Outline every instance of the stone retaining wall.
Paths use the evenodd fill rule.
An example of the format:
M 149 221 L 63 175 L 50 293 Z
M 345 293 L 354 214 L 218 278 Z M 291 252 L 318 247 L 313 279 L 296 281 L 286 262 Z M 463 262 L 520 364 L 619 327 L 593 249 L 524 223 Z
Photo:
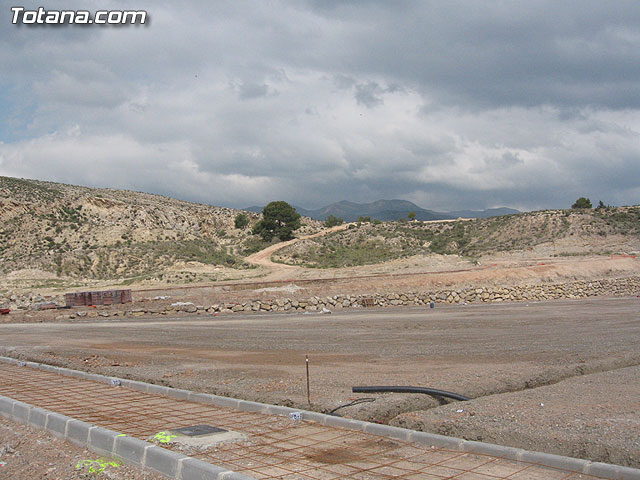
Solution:
M 467 303 L 517 301 L 538 301 L 552 299 L 573 299 L 600 296 L 627 296 L 640 295 L 640 277 L 589 281 L 579 281 L 570 283 L 529 285 L 510 287 L 480 287 L 418 292 L 404 292 L 364 295 L 338 295 L 327 297 L 315 296 L 301 299 L 277 298 L 270 300 L 256 300 L 242 303 L 230 302 L 205 306 L 188 303 L 149 308 L 136 308 L 123 312 L 105 310 L 79 311 L 71 314 L 80 317 L 115 316 L 119 315 L 130 316 L 142 316 L 147 314 L 164 315 L 176 312 L 211 314 L 221 313 L 280 312 L 315 312 L 330 311 L 349 308 L 405 306 L 416 306 L 427 305 L 431 302 L 456 304 Z

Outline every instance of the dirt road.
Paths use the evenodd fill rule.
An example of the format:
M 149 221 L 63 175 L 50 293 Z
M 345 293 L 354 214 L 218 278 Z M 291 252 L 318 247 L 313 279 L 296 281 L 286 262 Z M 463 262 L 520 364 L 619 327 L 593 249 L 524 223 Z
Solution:
M 339 231 L 347 229 L 350 224 L 344 224 L 329 228 L 315 234 L 304 236 L 287 241 L 278 243 L 270 246 L 245 258 L 245 262 L 269 268 L 271 270 L 265 279 L 270 280 L 277 280 L 281 278 L 283 274 L 288 274 L 296 270 L 302 270 L 302 268 L 294 266 L 277 263 L 271 261 L 271 256 L 279 250 L 302 240 L 315 238 Z
M 14 356 L 21 354 L 30 359 L 253 400 L 306 407 L 304 356 L 309 353 L 311 365 L 311 397 L 314 410 L 328 410 L 361 396 L 350 393 L 353 385 L 390 384 L 427 386 L 453 391 L 472 397 L 497 399 L 506 392 L 536 392 L 538 388 L 587 375 L 593 380 L 592 388 L 607 390 L 610 374 L 626 367 L 640 365 L 638 298 L 594 299 L 579 301 L 555 301 L 546 303 L 439 306 L 434 309 L 408 309 L 344 311 L 330 315 L 260 315 L 227 317 L 109 321 L 49 324 L 3 324 L 0 336 L 1 350 Z M 619 451 L 621 442 L 640 421 L 640 406 L 627 403 L 640 397 L 640 383 L 628 380 L 616 380 L 616 405 L 595 401 L 595 397 L 572 413 L 576 392 L 565 396 L 563 387 L 553 393 L 554 401 L 564 406 L 564 418 L 553 424 L 525 426 L 525 434 L 519 434 L 517 442 L 531 443 L 526 448 L 540 448 L 540 438 L 559 438 L 557 449 L 567 448 L 569 436 L 583 434 L 587 440 L 604 442 L 610 452 Z M 367 405 L 341 410 L 346 415 L 385 422 L 408 421 L 400 415 L 438 407 L 438 401 L 424 396 L 387 395 Z M 624 421 L 607 424 L 606 439 L 596 431 L 583 432 L 575 414 L 601 420 L 614 416 L 620 407 L 625 411 Z M 417 420 L 415 426 L 439 430 L 432 420 Z M 526 408 L 539 409 L 539 404 L 524 402 L 519 413 L 526 416 Z M 473 432 L 483 428 L 483 417 L 477 414 Z M 503 434 L 506 443 L 516 437 Z

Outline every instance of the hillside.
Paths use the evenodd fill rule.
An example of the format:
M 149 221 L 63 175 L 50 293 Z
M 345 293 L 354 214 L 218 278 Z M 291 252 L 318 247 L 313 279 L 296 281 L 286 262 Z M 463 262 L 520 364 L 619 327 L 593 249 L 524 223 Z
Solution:
M 344 267 L 373 264 L 420 254 L 427 255 L 457 255 L 476 260 L 484 256 L 495 254 L 519 254 L 524 257 L 541 256 L 571 256 L 626 253 L 640 250 L 640 207 L 620 207 L 589 210 L 561 210 L 530 212 L 521 214 L 453 222 L 386 222 L 362 223 L 342 232 L 296 243 L 277 252 L 273 259 L 282 263 L 312 267 Z
M 347 222 L 357 221 L 361 216 L 384 221 L 395 221 L 401 218 L 406 218 L 410 212 L 416 212 L 416 220 L 425 221 L 464 218 L 482 218 L 519 213 L 516 209 L 504 208 L 497 208 L 477 211 L 467 210 L 448 212 L 440 212 L 424 209 L 409 201 L 403 200 L 379 200 L 369 203 L 358 203 L 347 201 L 341 201 L 316 209 L 307 209 L 296 207 L 297 211 L 303 215 L 323 222 L 329 215 L 333 215 Z M 261 212 L 263 207 L 254 206 L 246 208 L 249 212 Z
M 236 229 L 233 221 L 239 210 L 187 202 L 156 195 L 111 189 L 95 189 L 49 182 L 0 177 L 0 275 L 17 277 L 24 276 L 47 278 L 108 279 L 112 278 L 155 277 L 169 281 L 189 281 L 184 275 L 175 273 L 187 263 L 210 266 L 210 279 L 216 279 L 216 271 L 248 269 L 241 257 L 266 246 L 260 240 L 250 235 L 251 225 L 243 230 Z M 318 229 L 318 224 L 307 221 L 306 230 Z M 261 215 L 248 213 L 253 225 Z
M 263 277 L 269 269 L 249 264 L 244 258 L 270 245 L 249 232 L 261 215 L 249 212 L 250 225 L 243 229 L 235 229 L 234 220 L 240 210 L 193 203 L 150 194 L 110 189 L 97 189 L 0 176 L 0 285 L 9 286 L 20 282 L 39 287 L 83 286 L 100 281 L 121 284 L 155 283 L 181 285 L 193 283 Z M 628 253 L 640 250 L 640 206 L 587 210 L 564 210 L 544 211 L 469 220 L 424 222 L 393 221 L 353 224 L 346 230 L 321 237 L 301 240 L 276 251 L 272 258 L 276 262 L 315 268 L 330 268 L 372 265 L 397 259 L 425 256 L 431 259 L 455 255 L 466 261 L 485 261 L 486 256 L 497 255 L 515 258 L 554 257 Z M 305 218 L 297 236 L 301 237 L 323 230 L 321 222 Z M 291 272 L 281 272 L 285 278 L 291 278 Z

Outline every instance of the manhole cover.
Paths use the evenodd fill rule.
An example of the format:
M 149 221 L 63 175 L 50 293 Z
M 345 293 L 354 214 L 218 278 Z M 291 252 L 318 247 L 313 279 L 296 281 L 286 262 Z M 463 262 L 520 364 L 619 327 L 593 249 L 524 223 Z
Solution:
M 215 434 L 218 433 L 224 433 L 228 431 L 221 428 L 215 427 L 208 425 L 194 425 L 196 426 L 191 426 L 175 429 L 172 431 L 180 434 L 191 437 L 195 437 Z

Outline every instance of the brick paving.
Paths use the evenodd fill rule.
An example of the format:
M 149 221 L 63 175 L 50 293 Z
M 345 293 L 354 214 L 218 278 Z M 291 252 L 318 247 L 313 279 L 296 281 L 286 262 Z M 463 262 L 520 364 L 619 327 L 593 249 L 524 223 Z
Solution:
M 513 480 L 590 480 L 601 478 L 525 463 L 518 463 L 489 456 L 453 451 L 404 442 L 381 436 L 321 425 L 308 421 L 293 421 L 287 417 L 240 411 L 195 403 L 79 379 L 19 366 L 2 364 L 0 368 L 0 394 L 15 399 L 147 441 L 158 432 L 199 424 L 207 424 L 248 435 L 248 441 L 221 444 L 203 451 L 181 452 L 206 461 L 260 479 L 307 480 L 331 480 L 344 479 L 367 480 L 400 479 Z

